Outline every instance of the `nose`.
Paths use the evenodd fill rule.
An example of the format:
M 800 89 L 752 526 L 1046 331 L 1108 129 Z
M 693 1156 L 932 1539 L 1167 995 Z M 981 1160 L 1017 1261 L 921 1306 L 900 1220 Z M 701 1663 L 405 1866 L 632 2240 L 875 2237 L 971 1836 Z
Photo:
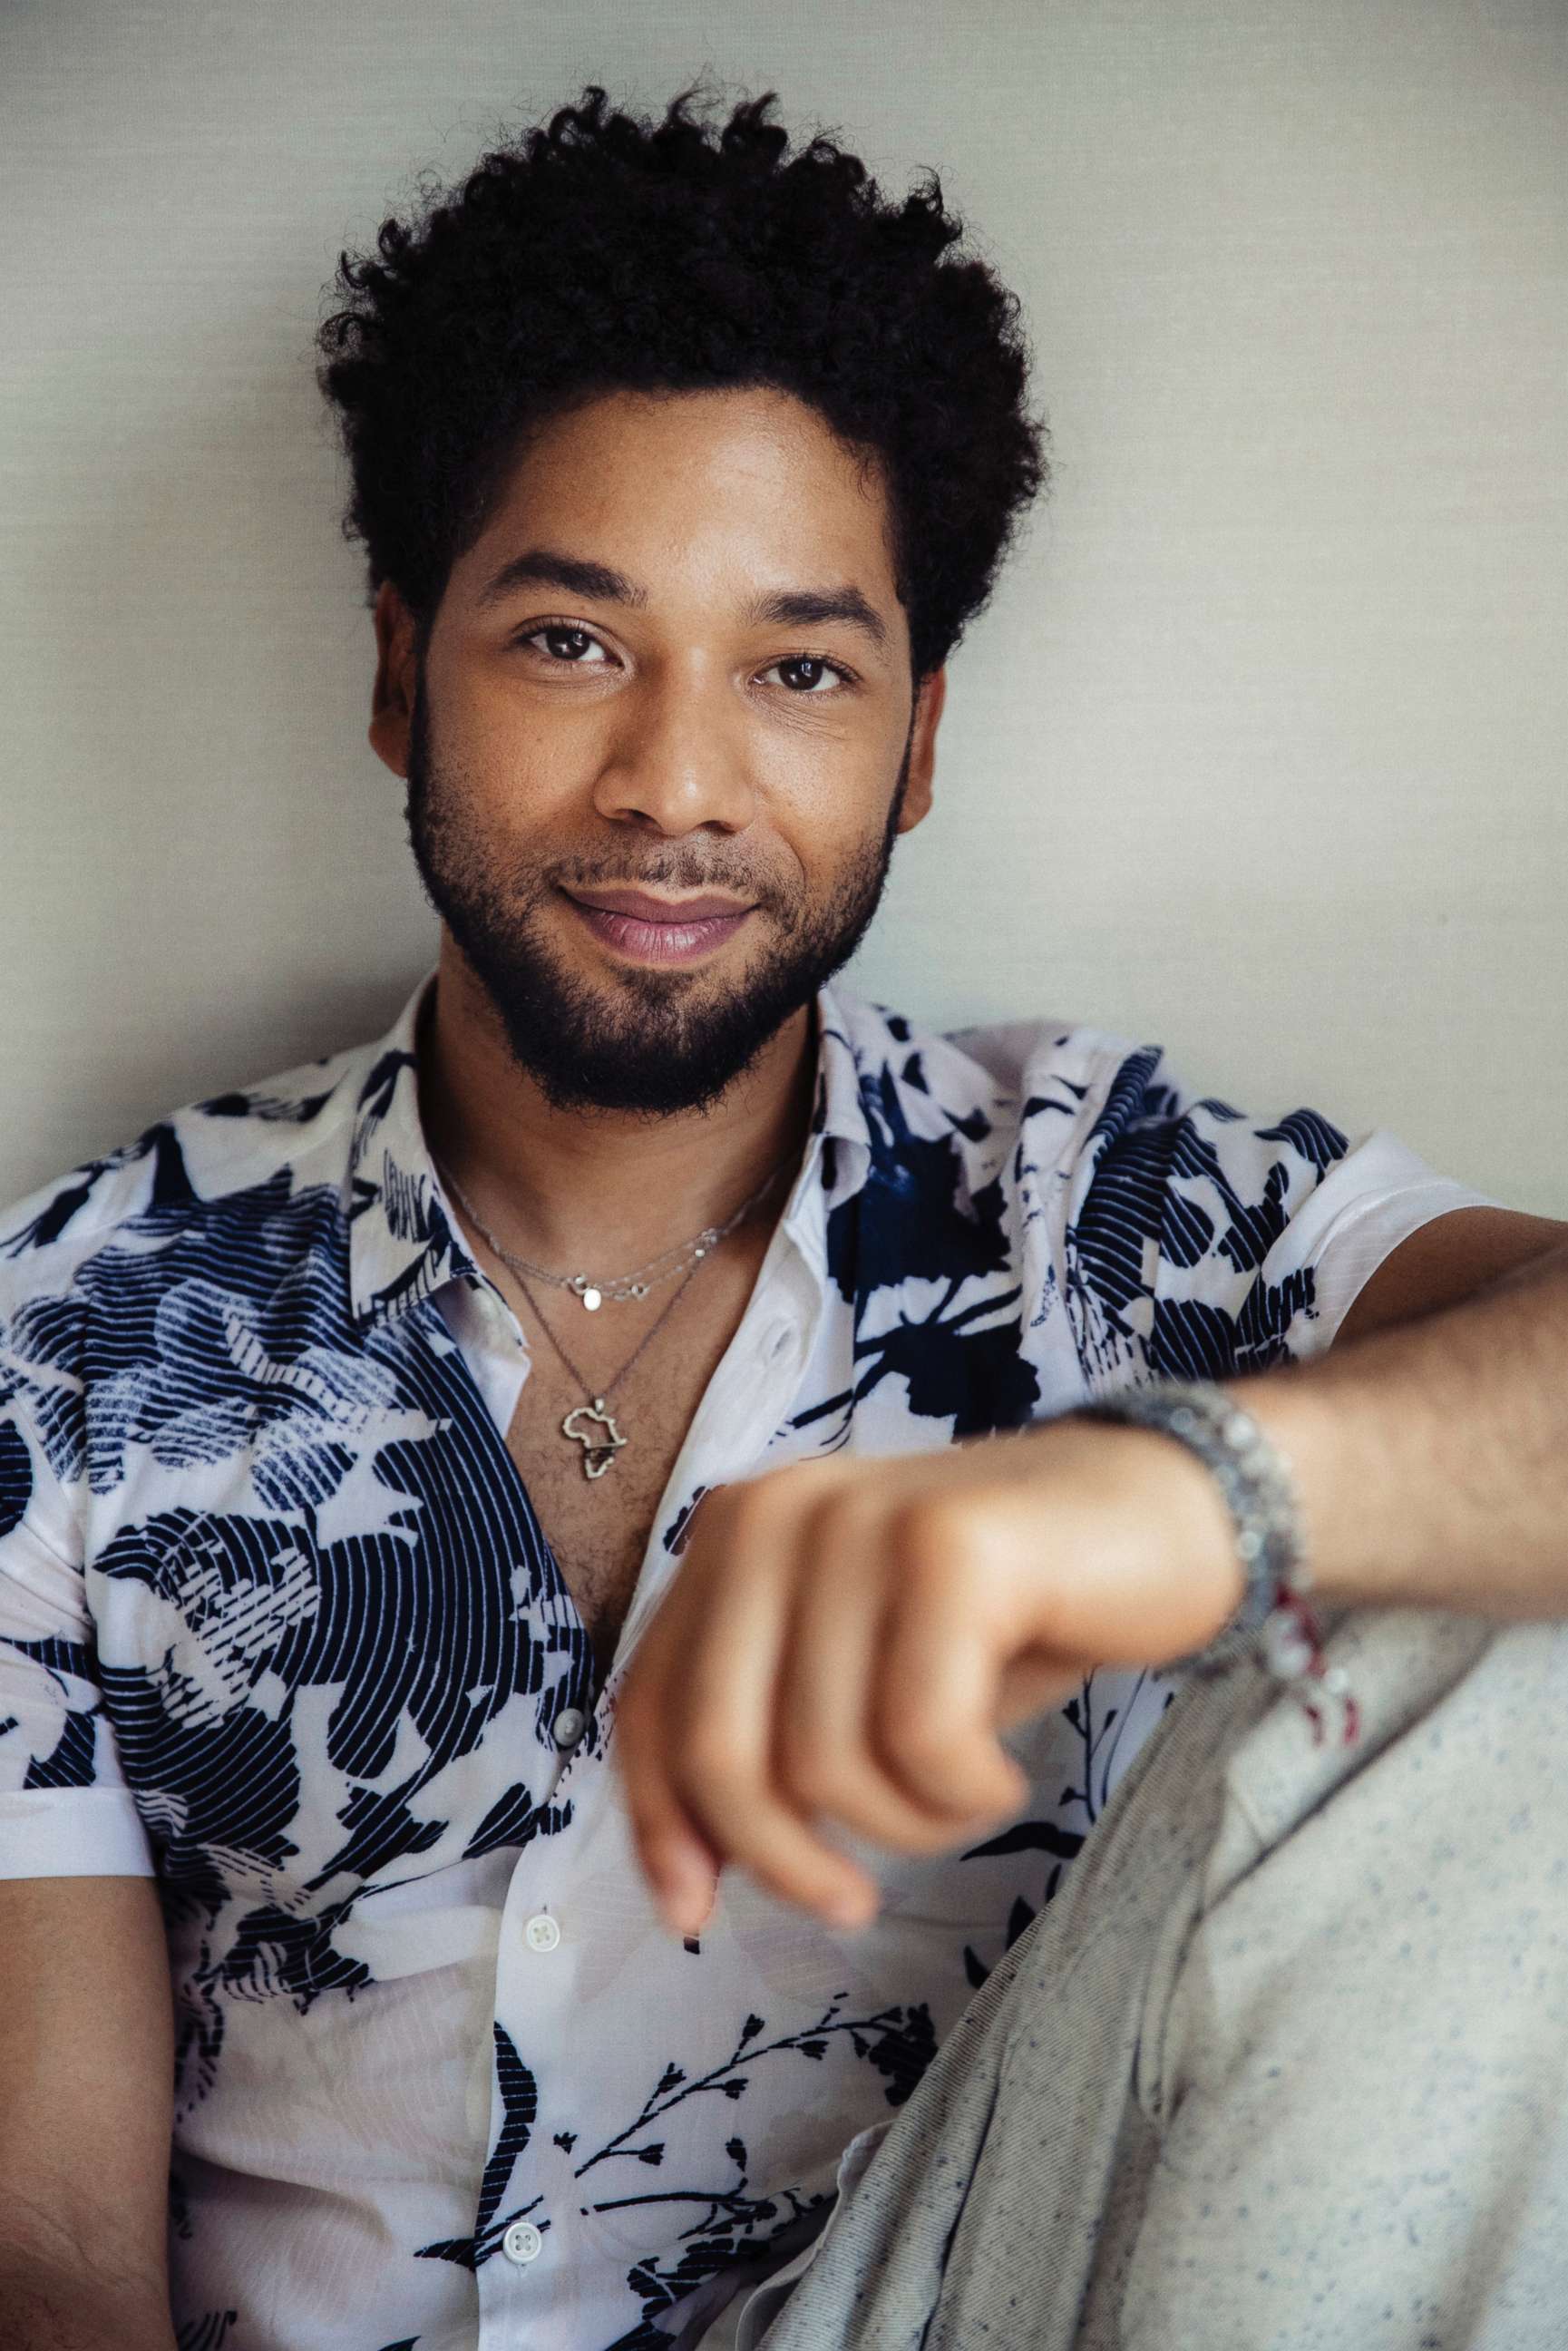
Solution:
M 602 815 L 674 838 L 706 827 L 723 833 L 738 832 L 753 820 L 756 797 L 748 766 L 743 713 L 737 709 L 723 681 L 673 669 L 662 676 L 643 679 L 636 694 L 621 698 L 620 723 L 593 793 L 596 809 Z

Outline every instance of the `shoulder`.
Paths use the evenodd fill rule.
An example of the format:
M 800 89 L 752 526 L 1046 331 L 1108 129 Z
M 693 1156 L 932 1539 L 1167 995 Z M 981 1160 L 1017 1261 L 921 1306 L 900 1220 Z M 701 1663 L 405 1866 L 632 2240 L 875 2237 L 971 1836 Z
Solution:
M 1025 1020 L 946 1031 L 941 1043 L 1009 1089 L 1021 1127 L 1044 1119 L 1057 1121 L 1070 1138 L 1066 1151 L 1055 1154 L 1059 1173 L 1071 1167 L 1080 1196 L 1092 1185 L 1103 1193 L 1129 1181 L 1167 1186 L 1190 1177 L 1258 1192 L 1271 1179 L 1296 1196 L 1311 1190 L 1352 1148 L 1351 1138 L 1322 1113 L 1304 1105 L 1257 1117 L 1215 1093 L 1199 1093 L 1184 1080 L 1159 1042 L 1140 1042 L 1085 1022 Z
M 1182 1117 L 1191 1106 L 1158 1044 L 1144 1044 L 1085 1021 L 1044 1016 L 941 1029 L 928 1027 L 885 1005 L 838 991 L 832 999 L 845 1038 L 854 1053 L 863 1090 L 879 1080 L 911 1098 L 928 1097 L 951 1125 L 983 1118 L 1003 1134 L 1030 1129 L 1031 1146 L 1048 1129 L 1055 1135 L 1054 1164 L 1100 1157 L 1108 1145 L 1129 1130 Z M 1225 1104 L 1204 1104 L 1220 1117 L 1236 1116 Z
M 79 1286 L 89 1268 L 117 1252 L 126 1263 L 207 1225 L 225 1206 L 271 1196 L 286 1200 L 303 1186 L 329 1184 L 340 1191 L 347 1185 L 356 1116 L 381 1045 L 358 1046 L 170 1111 L 125 1143 L 55 1177 L 0 1211 L 0 1334 L 28 1301 L 59 1296 Z
M 1305 1349 L 1322 1336 L 1317 1265 L 1338 1226 L 1394 1182 L 1385 1151 L 1360 1146 L 1322 1113 L 1304 1106 L 1258 1118 L 1213 1093 L 1197 1093 L 1174 1070 L 1164 1049 L 1080 1020 L 1033 1019 L 925 1032 L 881 1007 L 866 1007 L 862 1036 L 885 1024 L 904 1102 L 924 1088 L 953 1127 L 968 1113 L 989 1128 L 984 1149 L 1030 1248 L 1049 1261 L 1048 1286 L 1067 1303 L 1084 1376 L 1092 1386 L 1137 1374 L 1221 1377 Z
M 891 1008 L 836 987 L 831 1000 L 844 1040 L 853 1051 L 863 1091 L 878 1081 L 939 1101 L 951 1122 L 955 1112 L 985 1108 L 1018 1127 L 1058 1121 L 1065 1146 L 1054 1155 L 1059 1170 L 1071 1159 L 1083 1181 L 1104 1162 L 1107 1176 L 1132 1163 L 1162 1164 L 1169 1174 L 1261 1168 L 1283 1160 L 1313 1182 L 1352 1149 L 1351 1138 L 1321 1112 L 1303 1105 L 1259 1118 L 1214 1093 L 1200 1093 L 1182 1079 L 1162 1043 L 1138 1040 L 1086 1021 L 1045 1016 L 935 1029 Z

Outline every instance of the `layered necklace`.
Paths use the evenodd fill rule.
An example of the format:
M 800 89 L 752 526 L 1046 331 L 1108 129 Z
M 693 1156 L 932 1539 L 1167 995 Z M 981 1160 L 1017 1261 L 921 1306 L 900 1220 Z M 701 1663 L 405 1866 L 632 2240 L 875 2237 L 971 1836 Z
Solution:
M 705 1227 L 699 1234 L 662 1252 L 628 1274 L 599 1280 L 583 1272 L 562 1274 L 541 1267 L 507 1249 L 486 1227 L 445 1163 L 434 1161 L 441 1176 L 487 1246 L 512 1272 L 550 1345 L 588 1401 L 568 1412 L 559 1426 L 564 1438 L 581 1447 L 584 1475 L 593 1480 L 604 1475 L 629 1439 L 607 1408 L 608 1401 L 659 1332 L 706 1259 L 766 1196 L 791 1163 L 787 1156 L 723 1225 Z M 637 1302 L 667 1280 L 677 1280 L 677 1288 L 633 1352 L 598 1393 L 578 1368 L 546 1320 L 529 1285 L 529 1278 L 575 1293 L 587 1311 L 597 1312 L 605 1303 Z

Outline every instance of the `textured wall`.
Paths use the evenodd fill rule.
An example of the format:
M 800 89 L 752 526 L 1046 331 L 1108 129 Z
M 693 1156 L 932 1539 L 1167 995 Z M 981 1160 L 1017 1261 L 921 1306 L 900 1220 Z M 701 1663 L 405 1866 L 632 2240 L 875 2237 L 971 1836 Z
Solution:
M 778 88 L 786 120 L 835 126 L 895 188 L 928 162 L 1026 303 L 1053 442 L 1054 492 L 952 671 L 934 818 L 901 848 L 885 911 L 855 973 L 870 992 L 944 1022 L 1044 1011 L 1165 1040 L 1195 1081 L 1261 1111 L 1309 1099 L 1347 1124 L 1390 1124 L 1437 1164 L 1521 1206 L 1568 1216 L 1563 1053 L 1568 580 L 1568 8 L 1562 1 L 983 0 L 538 5 L 395 0 L 12 0 L 0 14 L 0 1197 L 10 1197 L 178 1102 L 371 1033 L 432 956 L 434 932 L 407 863 L 397 788 L 366 747 L 371 643 L 356 556 L 338 538 L 339 463 L 311 380 L 311 337 L 340 245 L 364 240 L 423 166 L 464 168 L 495 132 L 603 79 L 615 98 L 655 106 L 705 65 L 738 89 Z

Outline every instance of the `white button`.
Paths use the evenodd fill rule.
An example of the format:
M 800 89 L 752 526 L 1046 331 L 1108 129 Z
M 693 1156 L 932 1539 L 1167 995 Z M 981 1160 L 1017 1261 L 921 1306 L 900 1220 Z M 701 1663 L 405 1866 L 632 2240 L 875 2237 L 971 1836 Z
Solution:
M 507 2227 L 502 2240 L 502 2249 L 507 2258 L 517 2264 L 526 2264 L 537 2259 L 543 2248 L 543 2238 L 539 2230 L 529 2221 L 517 2221 Z
M 581 1736 L 585 1726 L 585 1717 L 579 1709 L 568 1707 L 559 1712 L 552 1723 L 552 1736 L 558 1746 L 570 1747 L 575 1744 Z
M 528 1920 L 525 1927 L 525 1938 L 530 1949 L 539 1952 L 550 1952 L 558 1947 L 561 1938 L 559 1927 L 556 1919 L 548 1914 L 538 1914 Z

